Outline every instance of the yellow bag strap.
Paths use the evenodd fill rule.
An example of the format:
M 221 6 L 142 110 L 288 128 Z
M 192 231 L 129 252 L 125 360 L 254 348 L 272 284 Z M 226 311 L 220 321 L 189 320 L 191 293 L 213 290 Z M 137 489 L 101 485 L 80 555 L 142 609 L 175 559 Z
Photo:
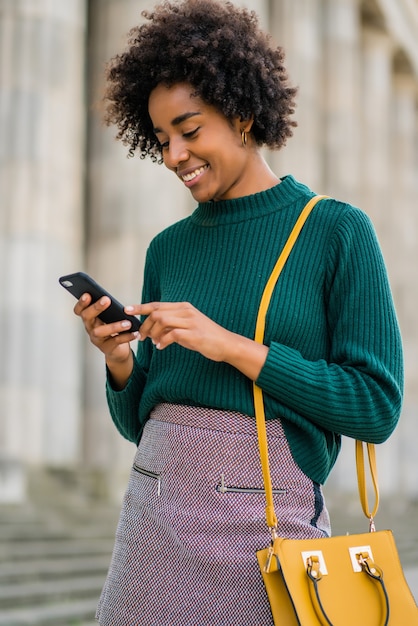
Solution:
M 305 222 L 315 205 L 322 199 L 328 196 L 314 196 L 306 205 L 299 216 L 265 286 L 258 311 L 254 340 L 263 344 L 265 328 L 265 319 L 273 291 L 282 270 L 299 235 Z M 267 435 L 266 430 L 264 405 L 262 389 L 253 382 L 253 389 L 255 413 L 260 457 L 266 500 L 266 519 L 268 527 L 274 532 L 277 528 L 277 518 L 274 508 L 271 478 L 269 467 Z M 373 519 L 377 511 L 379 503 L 379 492 L 377 478 L 377 470 L 375 454 L 375 448 L 373 444 L 367 444 L 368 458 L 375 497 L 375 504 L 372 512 L 370 513 L 368 504 L 363 442 L 356 440 L 356 462 L 359 494 L 363 512 L 370 521 L 370 530 L 374 531 L 374 524 Z
M 379 491 L 377 475 L 377 469 L 375 449 L 374 444 L 368 443 L 366 444 L 371 478 L 374 492 L 374 506 L 372 511 L 370 512 L 368 503 L 366 473 L 364 451 L 364 445 L 362 441 L 356 440 L 356 464 L 357 472 L 358 488 L 362 509 L 365 515 L 369 520 L 370 524 L 369 531 L 375 531 L 374 518 L 377 512 L 379 504 Z
M 261 300 L 258 312 L 255 331 L 255 341 L 262 344 L 264 340 L 265 320 L 272 294 L 280 274 L 287 260 L 301 230 L 307 218 L 314 207 L 320 200 L 327 196 L 313 196 L 306 205 L 300 214 L 279 257 L 265 286 Z M 277 518 L 274 509 L 272 487 L 269 465 L 267 437 L 265 423 L 265 415 L 262 389 L 257 386 L 254 381 L 253 388 L 255 413 L 261 464 L 266 498 L 266 519 L 268 527 L 273 530 L 277 528 Z

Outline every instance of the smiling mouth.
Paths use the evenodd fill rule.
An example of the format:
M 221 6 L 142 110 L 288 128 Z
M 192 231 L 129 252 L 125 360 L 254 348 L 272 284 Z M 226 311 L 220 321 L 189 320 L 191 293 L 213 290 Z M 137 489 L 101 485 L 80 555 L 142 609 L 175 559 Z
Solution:
M 180 176 L 184 183 L 185 182 L 190 182 L 192 181 L 199 176 L 210 166 L 206 165 L 205 165 L 198 168 L 194 171 L 185 175 Z

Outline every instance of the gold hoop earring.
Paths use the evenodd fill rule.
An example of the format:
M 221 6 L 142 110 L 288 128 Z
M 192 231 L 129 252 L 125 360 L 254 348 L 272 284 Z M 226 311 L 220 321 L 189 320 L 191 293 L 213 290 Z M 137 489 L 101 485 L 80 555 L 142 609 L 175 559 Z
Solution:
M 247 146 L 248 137 L 248 133 L 247 133 L 244 128 L 241 132 L 241 138 L 242 146 L 245 147 Z

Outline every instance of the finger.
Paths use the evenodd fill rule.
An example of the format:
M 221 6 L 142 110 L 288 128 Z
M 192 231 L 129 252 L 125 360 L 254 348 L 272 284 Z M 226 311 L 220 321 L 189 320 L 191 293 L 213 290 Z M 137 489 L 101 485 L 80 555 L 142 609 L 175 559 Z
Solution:
M 117 346 L 129 343 L 133 341 L 138 339 L 138 331 L 128 332 L 124 332 L 110 335 L 103 338 L 99 338 L 95 336 L 95 333 L 92 333 L 92 340 L 96 345 L 100 345 L 104 348 L 103 351 L 105 352 L 109 352 L 108 346 L 113 345 L 112 350 Z
M 77 302 L 73 309 L 75 314 L 79 316 L 84 309 L 89 306 L 91 302 L 91 298 L 90 294 L 86 293 L 84 293 Z
M 178 329 L 166 329 L 166 331 L 162 333 L 157 336 L 153 336 L 152 341 L 157 350 L 163 350 L 169 346 L 176 343 L 176 344 L 183 345 L 182 338 L 182 331 Z
M 157 311 L 166 312 L 164 311 L 176 310 L 183 307 L 189 303 L 177 302 L 149 302 L 137 305 L 132 305 L 125 307 L 125 311 L 130 314 L 140 315 L 147 316 Z
M 152 324 L 159 324 L 163 327 L 175 327 L 180 324 L 180 327 L 185 327 L 184 325 L 198 313 L 194 307 L 190 303 L 184 302 L 160 302 L 156 303 L 148 303 L 141 306 L 141 313 L 147 317 L 144 323 L 148 323 L 151 327 Z
M 146 303 L 125 307 L 125 310 L 131 314 L 135 312 L 134 314 L 144 315 L 148 315 L 154 311 L 160 308 L 164 305 L 166 306 L 171 303 L 151 302 Z
M 158 319 L 152 322 L 150 321 L 153 316 L 149 316 L 146 321 L 147 325 L 145 323 L 141 326 L 141 330 L 139 339 L 143 341 L 145 337 L 149 337 L 157 349 L 163 349 L 174 343 L 181 345 L 188 348 L 195 349 L 193 345 L 200 333 L 190 318 L 173 316 L 164 316 L 164 319 Z
M 102 324 L 104 323 L 98 320 L 98 316 L 110 306 L 111 302 L 110 298 L 104 295 L 103 297 L 89 306 L 84 307 L 79 314 L 82 318 L 84 322 L 90 325 L 97 323 Z
M 137 304 L 135 305 L 128 305 L 124 307 L 124 311 L 129 315 L 134 315 L 138 316 L 139 315 L 144 314 L 142 308 L 143 310 L 143 305 Z
M 98 338 L 102 338 L 113 337 L 120 334 L 136 334 L 132 331 L 131 333 L 129 332 L 132 326 L 131 322 L 128 320 L 122 320 L 124 321 L 115 322 L 107 324 L 103 323 L 94 327 L 93 332 L 94 336 Z
M 149 315 L 145 320 L 141 326 L 141 332 L 140 330 L 141 339 L 148 337 L 152 340 L 154 344 L 158 343 L 164 335 L 176 328 L 183 327 L 182 320 L 172 313 L 158 311 Z

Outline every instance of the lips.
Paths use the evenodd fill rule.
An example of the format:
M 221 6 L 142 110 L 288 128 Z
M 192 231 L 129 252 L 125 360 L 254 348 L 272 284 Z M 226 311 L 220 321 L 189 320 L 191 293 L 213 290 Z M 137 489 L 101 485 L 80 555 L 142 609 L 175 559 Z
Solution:
M 184 174 L 178 173 L 179 177 L 181 178 L 183 182 L 188 183 L 192 182 L 194 180 L 204 172 L 209 166 L 206 164 Z

